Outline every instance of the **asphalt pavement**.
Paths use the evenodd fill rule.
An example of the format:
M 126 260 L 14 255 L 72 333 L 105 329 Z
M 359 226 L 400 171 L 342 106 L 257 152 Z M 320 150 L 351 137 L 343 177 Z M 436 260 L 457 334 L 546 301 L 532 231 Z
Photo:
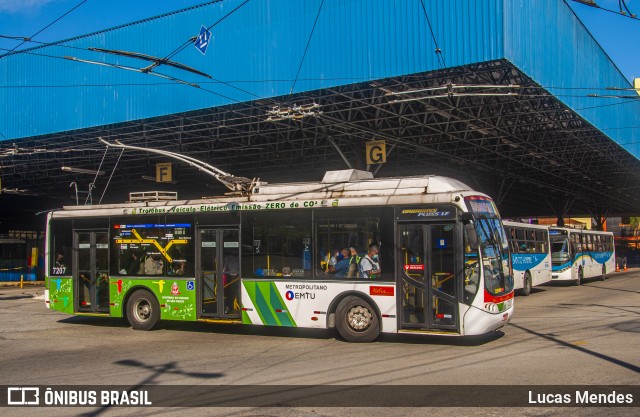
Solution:
M 511 385 L 537 386 L 588 385 L 640 385 L 640 271 L 635 269 L 624 273 L 614 273 L 605 281 L 590 281 L 580 287 L 550 284 L 535 288 L 529 297 L 517 297 L 514 316 L 510 324 L 501 330 L 484 336 L 462 338 L 410 335 L 385 335 L 371 344 L 351 344 L 338 339 L 333 331 L 324 331 L 199 323 L 166 323 L 158 330 L 147 332 L 132 330 L 124 320 L 95 317 L 75 317 L 46 309 L 42 297 L 43 287 L 0 287 L 0 368 L 4 385 L 78 385 L 107 384 L 132 386 L 155 385 L 403 385 L 502 385 L 507 396 Z M 193 415 L 286 416 L 459 415 L 637 415 L 638 408 L 557 408 L 533 407 L 509 409 L 498 407 L 470 408 L 431 408 L 310 407 L 224 408 L 95 408 L 3 408 L 3 415 Z

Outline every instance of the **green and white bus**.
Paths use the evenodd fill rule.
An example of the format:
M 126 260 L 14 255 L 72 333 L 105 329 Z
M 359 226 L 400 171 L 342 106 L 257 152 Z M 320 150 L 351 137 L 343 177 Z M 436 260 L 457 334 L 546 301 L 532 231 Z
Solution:
M 68 314 L 126 317 L 135 329 L 149 330 L 161 320 L 176 320 L 315 328 L 336 328 L 345 340 L 357 342 L 372 341 L 381 333 L 403 332 L 452 335 L 477 335 L 495 330 L 507 324 L 513 312 L 513 280 L 509 273 L 508 245 L 500 218 L 491 197 L 475 192 L 459 181 L 438 176 L 423 176 L 374 179 L 369 172 L 349 170 L 328 172 L 320 183 L 259 184 L 247 195 L 179 201 L 146 201 L 104 205 L 65 207 L 48 215 L 46 255 L 47 287 L 45 300 L 48 307 Z M 331 257 L 345 248 L 355 255 L 344 261 L 360 263 L 345 275 L 334 273 Z M 362 274 L 355 271 L 370 250 L 379 253 L 377 274 Z

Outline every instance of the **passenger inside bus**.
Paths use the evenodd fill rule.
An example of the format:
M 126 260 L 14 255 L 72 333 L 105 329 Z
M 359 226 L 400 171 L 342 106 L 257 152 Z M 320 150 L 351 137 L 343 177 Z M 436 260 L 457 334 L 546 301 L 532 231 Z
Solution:
M 368 254 L 360 260 L 360 268 L 359 268 L 361 277 L 365 279 L 376 279 L 381 272 L 379 260 L 379 247 L 375 244 L 370 244 Z
M 335 265 L 331 266 L 327 272 L 330 274 L 334 274 L 336 278 L 346 278 L 349 271 L 350 265 L 350 250 L 344 247 L 336 257 L 336 261 Z
M 140 266 L 141 262 L 139 257 L 137 253 L 135 251 L 131 251 L 130 257 L 129 264 L 126 270 L 129 275 L 134 275 L 139 273 Z
M 362 257 L 358 253 L 355 247 L 349 247 L 350 254 L 349 261 L 349 269 L 347 274 L 347 278 L 359 278 L 359 263 Z

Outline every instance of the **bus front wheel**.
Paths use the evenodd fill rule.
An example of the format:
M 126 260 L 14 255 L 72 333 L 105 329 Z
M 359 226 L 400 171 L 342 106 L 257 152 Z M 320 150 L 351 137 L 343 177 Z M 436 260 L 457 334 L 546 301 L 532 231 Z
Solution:
M 524 276 L 523 280 L 524 280 L 523 284 L 522 295 L 525 296 L 529 296 L 531 292 L 532 288 L 532 281 L 530 273 L 527 271 Z
M 127 303 L 127 318 L 132 327 L 137 330 L 150 330 L 154 328 L 158 322 L 160 317 L 160 310 L 158 302 L 154 295 L 145 290 L 138 290 L 132 294 Z
M 349 296 L 342 300 L 339 304 L 336 310 L 336 326 L 339 333 L 344 339 L 350 342 L 371 342 L 379 336 L 380 330 L 380 325 L 378 317 L 373 308 L 365 301 L 359 297 Z

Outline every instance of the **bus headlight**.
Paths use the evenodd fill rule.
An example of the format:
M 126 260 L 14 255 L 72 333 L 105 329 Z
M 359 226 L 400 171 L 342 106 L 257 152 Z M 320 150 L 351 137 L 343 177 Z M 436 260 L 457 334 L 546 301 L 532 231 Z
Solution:
M 492 314 L 497 314 L 510 309 L 513 305 L 513 298 L 497 303 L 489 302 L 484 302 L 484 310 Z
M 499 313 L 498 306 L 494 303 L 485 303 L 484 306 L 484 310 L 490 313 L 495 314 Z

